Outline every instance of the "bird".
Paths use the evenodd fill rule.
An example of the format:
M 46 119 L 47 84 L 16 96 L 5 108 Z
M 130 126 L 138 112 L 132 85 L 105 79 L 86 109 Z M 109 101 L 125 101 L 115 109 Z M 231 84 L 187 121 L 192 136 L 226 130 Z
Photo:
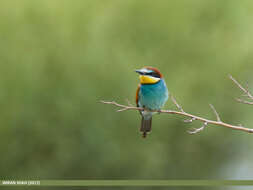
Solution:
M 148 66 L 146 66 L 141 69 L 135 70 L 139 75 L 140 82 L 137 89 L 136 94 L 136 103 L 137 107 L 143 108 L 146 110 L 141 110 L 140 113 L 142 117 L 141 122 L 140 132 L 142 133 L 142 137 L 145 138 L 150 131 L 151 133 L 152 117 L 155 113 L 154 110 L 159 111 L 160 111 L 168 99 L 169 93 L 164 79 L 163 76 L 160 71 L 156 68 Z

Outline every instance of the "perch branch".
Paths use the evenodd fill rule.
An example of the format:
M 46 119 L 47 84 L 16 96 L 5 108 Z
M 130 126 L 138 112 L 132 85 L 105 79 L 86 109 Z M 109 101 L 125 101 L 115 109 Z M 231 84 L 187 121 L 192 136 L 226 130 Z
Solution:
M 248 85 L 249 84 L 246 84 L 246 88 L 245 88 L 235 79 L 230 75 L 229 76 L 229 77 L 234 83 L 243 93 L 242 97 L 243 96 L 244 96 L 251 100 L 252 100 L 252 101 L 248 101 L 238 98 L 236 98 L 237 101 L 241 103 L 252 105 L 253 105 L 253 99 L 253 95 L 249 92 Z
M 253 129 L 244 127 L 240 125 L 233 125 L 226 123 L 222 122 L 219 115 L 215 109 L 213 105 L 210 104 L 210 106 L 214 113 L 216 117 L 216 120 L 211 120 L 188 113 L 184 111 L 183 111 L 182 107 L 178 104 L 173 96 L 171 96 L 171 100 L 175 105 L 177 107 L 178 111 L 174 110 L 148 110 L 143 108 L 132 106 L 128 101 L 128 105 L 125 105 L 119 104 L 114 101 L 100 101 L 101 103 L 106 104 L 110 104 L 120 108 L 116 111 L 119 112 L 130 110 L 135 110 L 144 111 L 144 110 L 152 112 L 157 112 L 167 114 L 172 114 L 179 115 L 189 118 L 183 121 L 188 122 L 192 122 L 196 120 L 197 120 L 203 123 L 203 125 L 199 128 L 194 128 L 193 130 L 189 131 L 187 131 L 191 134 L 195 134 L 203 130 L 204 130 L 207 125 L 212 124 L 218 126 L 220 126 L 236 130 L 245 131 L 243 132 L 253 133 Z

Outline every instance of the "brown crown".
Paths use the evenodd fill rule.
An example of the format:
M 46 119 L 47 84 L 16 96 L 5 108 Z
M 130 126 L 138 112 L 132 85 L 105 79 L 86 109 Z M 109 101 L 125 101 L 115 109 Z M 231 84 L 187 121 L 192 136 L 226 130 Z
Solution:
M 160 78 L 163 78 L 163 76 L 160 71 L 156 68 L 148 66 L 143 67 L 149 70 L 152 70 L 160 76 Z

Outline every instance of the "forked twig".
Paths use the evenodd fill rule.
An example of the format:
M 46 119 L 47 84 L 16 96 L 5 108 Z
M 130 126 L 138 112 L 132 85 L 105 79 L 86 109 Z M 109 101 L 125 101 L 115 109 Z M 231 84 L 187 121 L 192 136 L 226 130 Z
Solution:
M 199 128 L 195 128 L 192 130 L 188 130 L 188 133 L 193 134 L 199 133 L 200 131 L 204 130 L 204 128 L 209 124 L 206 122 L 204 122 L 202 126 Z
M 235 83 L 233 84 L 236 84 L 239 89 L 243 92 L 243 95 L 241 96 L 244 96 L 251 100 L 252 100 L 252 101 L 249 101 L 238 98 L 236 98 L 236 102 L 237 101 L 241 103 L 252 105 L 253 105 L 253 100 L 253 95 L 249 92 L 249 88 L 247 83 L 246 86 L 246 88 L 245 88 L 235 79 L 230 75 L 229 74 L 229 78 Z

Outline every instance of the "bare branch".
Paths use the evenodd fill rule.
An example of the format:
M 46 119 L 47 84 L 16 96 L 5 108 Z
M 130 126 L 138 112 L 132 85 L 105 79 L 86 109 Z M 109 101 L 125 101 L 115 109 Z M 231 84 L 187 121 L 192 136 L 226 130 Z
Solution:
M 114 101 L 110 102 L 111 101 L 105 101 L 101 100 L 100 102 L 104 104 L 111 104 L 121 108 L 123 108 L 116 111 L 119 112 L 129 110 L 143 110 L 145 109 L 133 106 L 127 106 L 119 104 Z
M 133 104 L 131 104 L 131 103 L 127 98 L 126 101 L 128 105 L 129 106 L 133 106 Z
M 251 100 L 253 100 L 253 96 L 249 91 L 248 83 L 247 85 L 246 83 L 246 88 L 245 88 L 235 79 L 230 75 L 229 76 L 229 77 L 238 87 L 244 94 L 242 95 L 250 99 Z M 247 101 L 240 99 L 236 99 L 237 101 L 241 103 L 248 104 L 252 105 L 253 103 L 253 102 Z
M 162 113 L 167 114 L 174 114 L 183 116 L 189 118 L 188 120 L 185 120 L 185 122 L 192 122 L 196 120 L 203 122 L 203 126 L 200 128 L 193 131 L 190 131 L 191 134 L 194 134 L 199 132 L 203 130 L 208 124 L 212 124 L 218 126 L 220 126 L 232 129 L 237 130 L 243 131 L 249 133 L 253 133 L 253 129 L 244 127 L 240 125 L 232 125 L 221 121 L 219 116 L 217 112 L 214 108 L 214 107 L 210 105 L 215 114 L 217 118 L 217 121 L 213 120 L 206 119 L 202 117 L 196 116 L 192 114 L 184 112 L 183 110 L 176 101 L 175 98 L 172 98 L 173 103 L 175 104 L 180 111 L 168 110 L 148 110 L 146 111 Z M 122 108 L 117 111 L 135 110 L 139 110 L 141 111 L 145 110 L 145 109 L 138 107 L 122 105 L 123 104 L 119 104 L 113 101 L 112 102 L 108 101 L 99 101 L 102 103 L 106 104 L 110 104 L 120 108 Z
M 216 116 L 218 122 L 222 122 L 221 121 L 220 117 L 216 110 L 212 104 L 209 104 L 209 105 L 213 111 Z
M 117 112 L 120 112 L 125 111 L 129 108 L 124 108 L 117 110 Z
M 241 103 L 252 105 L 253 105 L 253 102 L 249 101 L 246 101 L 239 98 L 236 98 L 236 102 L 237 101 Z
M 248 93 L 249 91 L 249 85 L 247 81 L 246 83 L 246 89 Z
M 170 96 L 170 97 L 172 101 L 181 112 L 185 112 L 184 111 L 181 106 L 177 103 L 176 99 L 171 95 Z
M 193 130 L 189 130 L 188 133 L 190 134 L 194 134 L 198 133 L 203 130 L 204 130 L 204 128 L 209 124 L 207 122 L 203 122 L 205 123 L 199 128 L 194 128 Z
M 195 120 L 197 119 L 195 118 L 190 118 L 192 119 L 188 119 L 182 120 L 186 123 L 191 123 Z

